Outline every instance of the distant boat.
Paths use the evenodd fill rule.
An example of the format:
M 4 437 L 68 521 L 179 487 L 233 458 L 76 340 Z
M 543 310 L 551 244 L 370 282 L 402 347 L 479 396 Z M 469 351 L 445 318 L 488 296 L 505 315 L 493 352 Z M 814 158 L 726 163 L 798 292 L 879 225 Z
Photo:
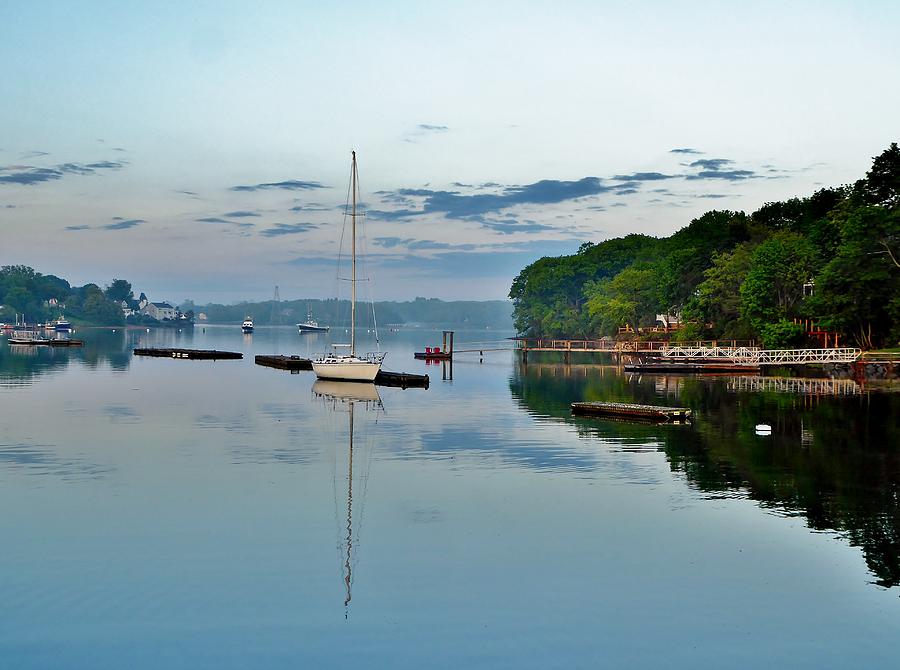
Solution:
M 380 370 L 385 353 L 379 352 L 358 356 L 355 349 L 356 339 L 356 286 L 357 282 L 356 273 L 357 258 L 356 251 L 356 229 L 358 181 L 356 154 L 353 150 L 351 166 L 351 192 L 352 196 L 351 225 L 351 247 L 352 251 L 351 278 L 351 323 L 349 344 L 333 344 L 332 347 L 347 347 L 350 353 L 329 352 L 311 362 L 313 369 L 319 379 L 330 379 L 334 380 L 372 382 Z
M 247 316 L 243 322 L 241 328 L 243 333 L 253 333 L 254 329 L 253 321 L 251 316 Z
M 10 345 L 28 345 L 32 346 L 37 345 L 46 345 L 51 341 L 43 337 L 35 330 L 16 330 L 9 336 L 8 341 Z
M 60 316 L 52 325 L 55 332 L 60 332 L 67 333 L 72 331 L 72 324 L 65 319 L 64 317 Z
M 309 332 L 328 332 L 330 327 L 321 325 L 317 321 L 312 318 L 311 310 L 308 305 L 307 318 L 305 322 L 296 324 L 300 333 Z

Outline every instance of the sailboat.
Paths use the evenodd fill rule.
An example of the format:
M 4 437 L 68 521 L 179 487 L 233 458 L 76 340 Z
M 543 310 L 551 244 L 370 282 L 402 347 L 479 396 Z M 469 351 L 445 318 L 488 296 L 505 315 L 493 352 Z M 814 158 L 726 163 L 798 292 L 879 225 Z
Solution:
M 328 352 L 312 362 L 312 368 L 319 379 L 372 382 L 380 370 L 385 354 L 381 352 L 369 353 L 361 356 L 356 353 L 356 267 L 357 263 L 356 242 L 356 224 L 357 212 L 358 178 L 356 152 L 352 150 L 351 175 L 351 192 L 352 204 L 350 216 L 352 229 L 351 236 L 351 320 L 349 344 L 333 344 L 333 348 L 347 348 L 349 353 Z
M 352 595 L 354 556 L 354 541 L 358 541 L 358 519 L 356 533 L 354 533 L 353 517 L 354 441 L 354 412 L 356 403 L 363 403 L 366 409 L 378 410 L 383 408 L 377 388 L 370 382 L 352 382 L 318 379 L 313 383 L 312 392 L 318 397 L 331 401 L 337 407 L 338 403 L 347 406 L 349 417 L 349 438 L 347 486 L 346 523 L 343 527 L 347 534 L 340 539 L 341 562 L 341 570 L 345 593 L 344 603 L 345 619 L 348 618 Z M 361 501 L 357 500 L 357 508 Z M 357 517 L 361 510 L 357 509 Z

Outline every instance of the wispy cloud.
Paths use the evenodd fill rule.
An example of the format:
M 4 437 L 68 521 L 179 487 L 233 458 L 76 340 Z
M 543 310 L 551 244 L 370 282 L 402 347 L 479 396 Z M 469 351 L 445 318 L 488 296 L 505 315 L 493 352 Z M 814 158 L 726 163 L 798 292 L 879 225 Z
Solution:
M 669 175 L 657 172 L 639 172 L 628 175 L 617 175 L 611 178 L 614 180 L 621 181 L 632 181 L 636 182 L 645 181 L 656 181 L 676 178 L 678 175 Z
M 445 132 L 449 131 L 449 127 L 445 125 L 441 125 L 429 124 L 421 123 L 423 124 L 418 124 L 417 128 L 422 131 L 427 132 Z
M 426 189 L 400 189 L 391 193 L 401 197 L 416 197 L 425 198 L 421 210 L 406 209 L 387 211 L 370 210 L 371 217 L 387 220 L 402 220 L 433 213 L 442 214 L 449 218 L 463 219 L 481 216 L 518 205 L 527 204 L 552 204 L 616 190 L 617 187 L 604 185 L 598 177 L 586 177 L 577 181 L 543 180 L 525 186 L 509 186 L 496 193 L 491 194 L 483 193 L 465 195 L 457 191 L 437 191 Z
M 689 180 L 715 179 L 731 181 L 739 181 L 755 177 L 756 173 L 751 170 L 706 170 L 693 175 L 687 175 L 685 178 Z
M 286 180 L 279 182 L 273 182 L 261 183 L 253 185 L 240 185 L 231 187 L 229 191 L 250 192 L 262 190 L 307 190 L 327 188 L 327 187 L 316 181 Z
M 418 123 L 412 130 L 408 131 L 403 139 L 403 141 L 410 143 L 416 143 L 419 139 L 427 136 L 449 132 L 450 128 L 446 125 L 426 123 Z
M 689 164 L 689 167 L 700 168 L 706 170 L 719 170 L 727 165 L 733 164 L 735 162 L 730 159 L 717 158 L 715 159 L 701 159 L 694 161 Z
M 478 245 L 468 243 L 458 244 L 439 242 L 432 240 L 420 240 L 413 238 L 385 237 L 374 238 L 373 243 L 377 246 L 390 249 L 401 247 L 411 250 L 473 250 L 478 248 Z
M 86 225 L 71 225 L 65 227 L 65 230 L 72 231 L 77 231 L 86 230 L 90 229 L 90 226 Z
M 704 152 L 691 148 L 674 148 L 669 151 L 669 153 L 680 154 L 694 154 L 699 155 L 704 153 Z
M 20 159 L 25 160 L 47 156 L 51 155 L 49 152 L 37 150 L 33 150 L 25 152 L 20 155 Z
M 32 185 L 61 179 L 68 174 L 81 175 L 91 175 L 96 174 L 101 170 L 117 170 L 128 164 L 124 161 L 101 161 L 87 164 L 75 163 L 65 163 L 50 167 L 37 167 L 25 165 L 16 165 L 0 167 L 0 184 Z
M 260 217 L 261 215 L 257 212 L 253 211 L 241 210 L 236 211 L 228 212 L 222 216 L 232 218 Z
M 123 219 L 120 217 L 115 217 L 114 223 L 107 224 L 98 227 L 107 230 L 124 230 L 133 228 L 141 224 L 146 223 L 146 221 L 142 219 Z
M 195 221 L 203 223 L 216 224 L 230 224 L 235 223 L 219 217 L 203 217 L 195 219 Z
M 333 209 L 332 207 L 327 207 L 322 205 L 318 203 L 309 203 L 304 205 L 296 205 L 291 207 L 289 211 L 296 212 L 306 212 L 325 211 L 329 211 Z
M 272 237 L 304 233 L 318 227 L 318 224 L 310 223 L 302 223 L 288 224 L 276 223 L 273 227 L 260 231 L 261 236 Z

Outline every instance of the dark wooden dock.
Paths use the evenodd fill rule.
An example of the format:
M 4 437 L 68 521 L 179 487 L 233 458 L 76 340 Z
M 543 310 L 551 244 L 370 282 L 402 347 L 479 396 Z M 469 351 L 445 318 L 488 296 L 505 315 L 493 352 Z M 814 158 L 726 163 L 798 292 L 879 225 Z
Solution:
M 254 360 L 256 365 L 291 371 L 312 370 L 311 360 L 297 356 L 273 355 L 256 355 Z
M 413 388 L 428 388 L 430 381 L 428 375 L 393 372 L 380 370 L 374 381 L 375 385 L 386 387 Z M 254 360 L 257 365 L 295 372 L 312 370 L 311 360 L 297 356 L 273 355 L 257 355 Z
M 135 348 L 132 353 L 137 356 L 163 357 L 170 358 L 199 360 L 242 359 L 244 354 L 238 352 L 175 348 Z
M 84 345 L 84 341 L 76 339 L 61 339 L 57 340 L 49 340 L 47 344 L 52 347 L 79 347 Z
M 692 416 L 692 409 L 682 408 L 608 402 L 590 401 L 588 402 L 576 402 L 571 404 L 571 410 L 573 414 L 596 416 L 605 416 L 617 418 L 633 418 L 641 420 L 650 420 L 663 422 L 676 421 L 688 421 Z
M 374 381 L 375 385 L 386 387 L 398 387 L 403 389 L 410 388 L 429 388 L 429 376 L 416 374 L 392 372 L 383 370 L 379 372 Z

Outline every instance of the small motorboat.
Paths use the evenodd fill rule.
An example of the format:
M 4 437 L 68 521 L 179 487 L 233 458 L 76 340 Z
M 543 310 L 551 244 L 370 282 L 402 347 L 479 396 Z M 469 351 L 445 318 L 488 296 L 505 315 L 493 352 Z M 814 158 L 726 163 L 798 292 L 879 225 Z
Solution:
M 241 328 L 243 333 L 252 333 L 254 330 L 253 320 L 251 316 L 247 316 L 243 322 Z

